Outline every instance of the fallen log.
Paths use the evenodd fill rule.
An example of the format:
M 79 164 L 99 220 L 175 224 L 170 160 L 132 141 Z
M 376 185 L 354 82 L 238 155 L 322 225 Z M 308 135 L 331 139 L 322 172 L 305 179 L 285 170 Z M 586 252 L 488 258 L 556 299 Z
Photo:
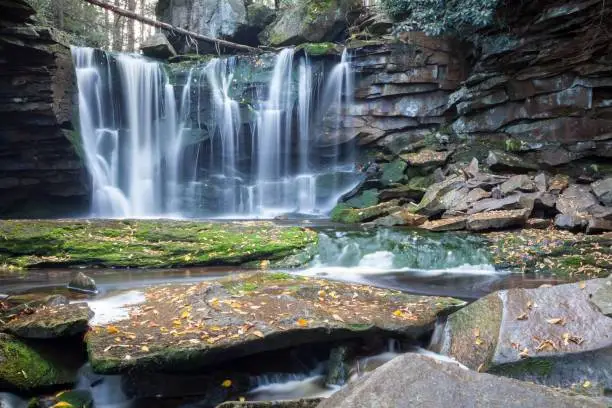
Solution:
M 180 34 L 204 41 L 214 43 L 220 46 L 253 53 L 260 53 L 264 51 L 257 48 L 252 47 L 206 36 L 177 27 L 171 25 L 167 23 L 160 22 L 156 20 L 139 15 L 135 13 L 115 6 L 99 0 L 83 0 L 86 2 L 101 7 L 119 15 L 136 20 L 149 25 L 171 31 Z

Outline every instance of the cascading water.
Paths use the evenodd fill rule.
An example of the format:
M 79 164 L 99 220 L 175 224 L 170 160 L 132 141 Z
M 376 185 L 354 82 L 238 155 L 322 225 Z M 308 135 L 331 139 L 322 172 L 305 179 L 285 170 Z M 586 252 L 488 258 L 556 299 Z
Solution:
M 246 60 L 236 57 L 216 59 L 193 67 L 182 74 L 182 84 L 172 84 L 161 64 L 135 55 L 112 54 L 85 48 L 73 48 L 79 90 L 80 127 L 87 164 L 93 181 L 93 216 L 102 217 L 190 216 L 195 217 L 269 217 L 287 213 L 324 214 L 332 208 L 339 196 L 354 186 L 358 180 L 350 146 L 342 137 L 344 110 L 352 95 L 352 82 L 348 54 L 343 54 L 342 61 L 329 69 L 320 60 L 317 66 L 305 56 L 298 56 L 293 49 L 285 49 L 274 57 L 274 63 L 260 72 Z M 245 70 L 264 79 L 237 78 Z

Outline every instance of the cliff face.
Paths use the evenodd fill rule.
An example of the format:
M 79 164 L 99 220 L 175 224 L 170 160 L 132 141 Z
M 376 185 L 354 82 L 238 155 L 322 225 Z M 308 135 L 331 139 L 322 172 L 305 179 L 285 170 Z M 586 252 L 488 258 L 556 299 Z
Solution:
M 0 216 L 64 216 L 86 210 L 88 198 L 87 176 L 81 161 L 70 139 L 75 135 L 72 122 L 72 101 L 74 90 L 74 74 L 69 47 L 61 43 L 53 30 L 27 25 L 34 11 L 22 0 L 2 4 L 1 11 L 0 36 L 0 124 Z

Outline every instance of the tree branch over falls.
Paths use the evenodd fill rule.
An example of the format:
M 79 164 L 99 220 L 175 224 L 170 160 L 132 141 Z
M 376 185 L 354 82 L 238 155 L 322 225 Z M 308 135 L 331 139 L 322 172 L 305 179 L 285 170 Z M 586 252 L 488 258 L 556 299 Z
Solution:
M 220 46 L 248 52 L 257 53 L 263 52 L 260 49 L 248 46 L 206 36 L 193 32 L 145 17 L 132 12 L 115 6 L 99 0 L 83 0 L 86 2 L 103 8 L 125 17 L 137 20 L 145 24 L 171 31 L 203 41 L 214 43 Z

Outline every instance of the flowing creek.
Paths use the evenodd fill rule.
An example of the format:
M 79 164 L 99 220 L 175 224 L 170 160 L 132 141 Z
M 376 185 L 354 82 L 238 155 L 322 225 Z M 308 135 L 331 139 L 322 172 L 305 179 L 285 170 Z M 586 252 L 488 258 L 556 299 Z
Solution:
M 273 270 L 366 284 L 421 294 L 451 296 L 471 300 L 498 289 L 514 287 L 535 287 L 551 281 L 496 270 L 490 263 L 487 250 L 481 238 L 465 234 L 430 234 L 422 232 L 387 229 L 339 229 L 334 226 L 322 224 L 317 227 L 320 234 L 318 247 L 312 260 L 302 269 L 270 269 Z M 92 269 L 82 270 L 95 279 L 100 292 L 93 297 L 67 291 L 65 286 L 74 270 L 44 270 L 30 271 L 27 275 L 15 274 L 0 275 L 0 285 L 5 293 L 43 292 L 64 294 L 74 301 L 87 301 L 96 314 L 92 323 L 107 323 L 126 318 L 129 306 L 144 301 L 144 288 L 154 285 L 177 283 L 186 284 L 214 279 L 234 273 L 248 272 L 249 269 L 208 267 L 164 270 L 124 270 Z M 238 370 L 243 369 L 250 385 L 245 397 L 250 400 L 290 399 L 304 397 L 326 397 L 340 387 L 326 385 L 326 373 L 328 369 L 329 348 L 314 346 L 295 349 L 286 358 L 259 356 L 233 366 Z M 130 393 L 125 378 L 118 376 L 96 376 L 86 364 L 82 369 L 77 389 L 91 389 L 97 407 L 144 407 L 151 403 L 150 399 L 133 397 Z M 357 356 L 349 370 L 351 379 L 382 364 L 402 352 L 418 349 L 428 344 L 403 344 L 388 338 L 387 343 L 362 346 L 364 354 Z M 207 407 L 206 403 L 189 397 L 190 391 L 177 386 L 177 395 L 156 400 L 155 406 L 182 407 Z M 10 394 L 1 394 L 0 399 L 6 406 L 18 408 L 27 406 L 26 400 Z M 289 363 L 279 368 L 269 361 L 285 360 Z

